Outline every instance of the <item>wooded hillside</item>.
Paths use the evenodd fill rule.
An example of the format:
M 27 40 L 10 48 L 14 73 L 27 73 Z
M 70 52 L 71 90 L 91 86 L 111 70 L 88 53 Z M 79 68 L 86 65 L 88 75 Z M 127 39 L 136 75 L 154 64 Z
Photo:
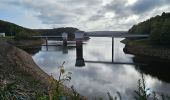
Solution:
M 150 39 L 152 43 L 162 45 L 169 45 L 170 43 L 170 13 L 167 13 L 163 12 L 161 16 L 158 15 L 147 20 L 136 25 L 134 25 L 131 29 L 130 28 L 128 32 L 134 34 L 150 34 Z
M 32 39 L 32 36 L 41 35 L 51 35 L 55 36 L 53 35 L 61 36 L 61 33 L 65 32 L 68 33 L 68 37 L 70 38 L 74 38 L 74 32 L 78 30 L 77 28 L 69 27 L 56 28 L 52 29 L 31 29 L 20 26 L 9 22 L 0 20 L 0 33 L 6 33 L 6 36 L 15 36 L 15 39 L 21 40 L 22 39 Z

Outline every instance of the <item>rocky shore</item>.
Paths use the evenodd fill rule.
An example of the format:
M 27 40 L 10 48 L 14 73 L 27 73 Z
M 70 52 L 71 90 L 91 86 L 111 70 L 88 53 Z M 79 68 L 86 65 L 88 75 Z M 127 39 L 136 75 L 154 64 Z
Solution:
M 9 84 L 13 84 L 13 85 L 10 90 L 11 93 L 21 99 L 32 100 L 36 99 L 36 96 L 38 92 L 45 93 L 47 94 L 48 90 L 48 88 L 51 84 L 52 83 L 48 80 L 51 79 L 49 75 L 47 74 L 36 65 L 31 56 L 24 51 L 10 44 L 5 41 L 0 41 L 0 87 L 2 88 L 8 85 Z M 71 93 L 68 87 L 62 86 L 63 90 L 66 94 Z
M 124 42 L 125 44 L 124 52 L 129 54 L 133 54 L 139 56 L 147 56 L 156 58 L 163 59 L 170 61 L 170 48 L 154 46 L 148 43 L 144 42 L 140 40 L 138 41 L 139 40 L 135 41 L 130 41 L 124 40 L 127 42 Z
M 8 40 L 7 42 L 13 45 L 16 45 L 14 46 L 21 48 L 19 47 L 23 48 L 26 48 L 38 46 L 41 46 L 41 44 L 45 43 L 45 40 L 41 39 L 37 40 L 17 40 L 19 41 L 13 40 Z

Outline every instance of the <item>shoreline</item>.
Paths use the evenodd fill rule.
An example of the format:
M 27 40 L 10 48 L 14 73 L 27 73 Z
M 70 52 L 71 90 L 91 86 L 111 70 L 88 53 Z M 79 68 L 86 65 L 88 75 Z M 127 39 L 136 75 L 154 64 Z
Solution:
M 45 40 L 41 39 L 36 39 L 38 40 L 17 40 L 19 41 L 15 40 L 9 40 L 7 41 L 8 43 L 20 48 L 28 48 L 32 47 L 39 46 L 44 43 L 45 43 Z
M 125 46 L 123 50 L 125 53 L 130 54 L 136 55 L 139 56 L 151 57 L 160 59 L 170 62 L 170 48 L 161 47 L 157 46 L 154 46 L 148 43 L 148 40 L 144 39 L 138 40 L 134 40 L 132 41 L 128 40 L 124 39 L 126 40 L 120 41 L 125 44 Z

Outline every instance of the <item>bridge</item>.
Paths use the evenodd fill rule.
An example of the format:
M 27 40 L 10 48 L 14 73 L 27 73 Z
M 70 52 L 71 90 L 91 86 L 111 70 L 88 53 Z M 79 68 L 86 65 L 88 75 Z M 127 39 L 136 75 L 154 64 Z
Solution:
M 107 33 L 105 32 L 86 32 L 86 33 L 82 31 L 76 31 L 75 33 L 76 49 L 76 64 L 74 65 L 79 66 L 85 66 L 85 62 L 92 63 L 101 63 L 116 64 L 132 64 L 134 65 L 135 63 L 118 62 L 115 62 L 114 59 L 114 38 L 148 38 L 149 36 L 150 35 L 136 34 L 128 34 L 128 32 L 126 31 L 111 31 Z M 83 44 L 82 46 L 83 39 L 86 37 L 108 37 L 112 38 L 112 61 L 108 62 L 100 61 L 85 61 L 83 57 Z M 48 46 L 48 38 L 62 38 L 63 42 L 63 47 L 67 47 L 67 41 L 68 35 L 67 33 L 63 33 L 62 36 L 31 36 L 34 38 L 45 38 L 46 42 L 46 46 Z

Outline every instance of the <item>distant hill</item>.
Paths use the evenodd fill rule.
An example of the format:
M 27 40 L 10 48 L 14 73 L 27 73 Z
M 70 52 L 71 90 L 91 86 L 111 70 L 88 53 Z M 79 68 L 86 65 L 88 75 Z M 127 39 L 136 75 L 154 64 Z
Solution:
M 137 34 L 150 34 L 150 38 L 151 42 L 156 43 L 154 44 L 169 45 L 170 43 L 170 13 L 167 13 L 163 12 L 161 16 L 159 15 L 158 15 L 147 20 L 138 24 L 133 26 L 131 29 L 129 29 L 128 33 Z
M 13 35 L 13 36 L 17 33 L 21 31 L 32 32 L 36 32 L 34 30 L 20 26 L 16 24 L 9 22 L 1 20 L 0 21 L 0 32 L 2 33 L 6 33 L 7 36 Z
M 6 33 L 7 36 L 15 36 L 16 39 L 31 39 L 31 36 L 42 35 L 54 35 L 61 36 L 61 33 L 65 32 L 68 33 L 68 37 L 70 38 L 74 38 L 74 32 L 78 30 L 77 28 L 69 27 L 56 28 L 52 29 L 31 29 L 20 26 L 13 23 L 12 23 L 5 21 L 0 20 L 0 33 Z
M 58 35 L 56 36 L 62 36 L 60 35 L 64 32 L 68 33 L 68 37 L 70 38 L 74 38 L 74 32 L 78 30 L 79 30 L 79 29 L 71 27 L 61 27 L 61 28 L 47 29 L 37 29 L 33 31 L 35 31 L 41 34 L 42 35 L 47 35 L 54 36 Z

